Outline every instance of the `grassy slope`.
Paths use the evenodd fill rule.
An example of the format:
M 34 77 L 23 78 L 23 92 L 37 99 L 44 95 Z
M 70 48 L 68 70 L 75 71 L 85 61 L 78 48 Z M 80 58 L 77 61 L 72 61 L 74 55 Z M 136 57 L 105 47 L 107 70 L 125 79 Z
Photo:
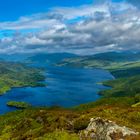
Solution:
M 118 106 L 109 106 L 105 105 L 107 106 L 98 106 L 90 108 L 86 108 L 86 109 L 81 111 L 67 110 L 59 108 L 55 108 L 51 109 L 43 108 L 39 109 L 39 108 L 28 109 L 12 112 L 2 116 L 0 116 L 0 139 L 3 140 L 13 139 L 14 140 L 23 140 L 28 139 L 33 140 L 37 139 L 38 140 L 70 140 L 78 140 L 78 133 L 82 130 L 86 128 L 88 124 L 91 117 L 100 117 L 109 119 L 116 122 L 121 125 L 123 126 L 124 125 L 134 129 L 138 131 L 140 131 L 140 108 L 124 107 L 123 108 Z
M 136 75 L 138 76 L 133 76 L 125 78 L 121 78 L 111 81 L 113 80 L 105 82 L 104 81 L 104 85 L 111 86 L 112 88 L 112 89 L 104 91 L 101 92 L 102 95 L 109 97 L 122 97 L 126 96 L 128 97 L 132 97 L 138 94 L 140 94 L 140 75 Z
M 9 90 L 13 87 L 17 87 L 30 86 L 35 86 L 40 85 L 40 86 L 42 85 L 38 82 L 44 80 L 44 76 L 42 74 L 40 70 L 32 68 L 27 67 L 21 64 L 6 62 L 2 62 L 1 60 L 0 65 L 0 94 L 4 94 L 5 92 Z

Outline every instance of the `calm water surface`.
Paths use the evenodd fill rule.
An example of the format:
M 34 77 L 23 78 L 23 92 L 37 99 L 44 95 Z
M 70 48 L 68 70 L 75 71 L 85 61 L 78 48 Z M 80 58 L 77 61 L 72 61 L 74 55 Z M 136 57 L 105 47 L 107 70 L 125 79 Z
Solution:
M 46 81 L 47 87 L 39 87 L 31 88 L 33 87 L 19 88 L 13 88 L 13 89 L 2 96 L 0 96 L 0 114 L 2 114 L 16 109 L 11 107 L 6 106 L 7 102 L 12 100 L 17 101 L 24 101 L 29 103 L 33 105 L 34 106 L 54 106 L 56 105 L 65 107 L 69 107 L 93 101 L 95 101 L 101 97 L 97 94 L 100 90 L 108 89 L 104 86 L 96 83 L 107 80 L 112 79 L 113 79 L 113 76 L 108 72 L 104 70 L 100 69 L 88 69 L 80 68 L 60 67 L 48 67 L 46 73 Z

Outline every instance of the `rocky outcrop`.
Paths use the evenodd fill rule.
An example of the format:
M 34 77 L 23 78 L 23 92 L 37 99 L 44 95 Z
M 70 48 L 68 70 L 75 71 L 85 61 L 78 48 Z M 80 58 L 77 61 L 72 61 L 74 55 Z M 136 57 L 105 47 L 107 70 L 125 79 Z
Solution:
M 83 140 L 127 140 L 127 138 L 133 138 L 139 134 L 140 133 L 136 132 L 133 130 L 124 126 L 122 127 L 116 124 L 116 123 L 109 120 L 105 120 L 100 118 L 97 118 L 93 119 L 93 117 L 90 121 L 90 122 L 88 126 L 85 130 L 80 133 L 80 139 Z

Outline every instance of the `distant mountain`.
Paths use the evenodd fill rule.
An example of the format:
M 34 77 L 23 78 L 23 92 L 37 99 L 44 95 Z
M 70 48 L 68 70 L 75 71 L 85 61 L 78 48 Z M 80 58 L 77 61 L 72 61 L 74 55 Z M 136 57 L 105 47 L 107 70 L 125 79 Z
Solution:
M 124 63 L 125 65 L 130 62 L 131 62 L 131 63 L 136 61 L 140 61 L 140 52 L 134 53 L 136 52 L 106 52 L 108 53 L 103 53 L 87 56 L 80 56 L 73 58 L 64 59 L 64 60 L 57 65 L 61 66 L 65 66 L 68 65 L 66 66 L 83 67 L 94 67 L 110 69 L 115 67 L 118 66 L 122 66 Z
M 127 52 L 110 52 L 97 54 L 93 56 L 90 56 L 89 59 L 92 58 L 99 60 L 103 60 L 112 61 L 118 62 L 123 61 L 121 62 L 128 61 L 133 61 L 140 60 L 140 52 L 131 52 L 125 51 Z
M 38 53 L 34 54 L 30 53 L 20 54 L 0 54 L 0 60 L 3 60 L 17 62 L 21 62 L 33 64 L 38 64 L 43 66 L 45 65 L 56 64 L 59 66 L 65 66 L 82 67 L 107 67 L 111 66 L 112 68 L 112 64 L 116 63 L 118 63 L 114 65 L 118 65 L 121 63 L 128 62 L 139 61 L 140 59 L 140 52 L 133 52 L 128 51 L 124 52 L 109 52 L 92 55 L 82 56 L 77 55 L 69 53 Z
M 33 56 L 33 54 L 21 53 L 16 53 L 12 54 L 0 54 L 0 60 L 2 60 L 14 62 L 22 62 L 29 57 Z
M 68 53 L 34 53 L 36 54 L 30 53 L 17 53 L 13 54 L 0 54 L 0 60 L 13 62 L 17 62 L 32 63 L 41 63 L 39 64 L 43 63 L 42 64 L 46 63 L 44 64 L 53 63 L 57 63 L 63 60 L 64 59 L 69 58 L 73 58 L 78 57 L 77 55 Z
M 68 53 L 38 53 L 40 54 L 36 54 L 30 57 L 28 57 L 26 61 L 30 63 L 40 63 L 45 64 L 43 63 L 48 64 L 52 64 L 50 63 L 54 64 L 60 62 L 65 59 L 73 58 L 78 57 L 77 55 Z

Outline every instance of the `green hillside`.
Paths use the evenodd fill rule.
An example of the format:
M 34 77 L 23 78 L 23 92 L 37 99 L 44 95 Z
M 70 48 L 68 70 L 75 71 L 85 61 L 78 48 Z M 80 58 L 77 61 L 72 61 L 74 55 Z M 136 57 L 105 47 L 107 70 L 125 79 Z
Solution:
M 126 52 L 109 52 L 107 53 L 103 53 L 90 56 L 79 56 L 72 58 L 62 59 L 64 60 L 57 64 L 60 66 L 68 66 L 79 67 L 92 68 L 96 67 L 97 68 L 111 69 L 116 69 L 120 67 L 123 68 L 130 68 L 129 64 L 134 67 L 140 66 L 140 53 Z
M 39 83 L 39 82 L 44 80 L 45 76 L 44 78 L 43 73 L 41 70 L 25 66 L 26 65 L 15 63 L 13 63 L 1 61 L 0 64 L 0 94 L 3 94 L 9 90 L 14 87 L 18 87 L 31 86 L 43 86 L 43 84 Z

